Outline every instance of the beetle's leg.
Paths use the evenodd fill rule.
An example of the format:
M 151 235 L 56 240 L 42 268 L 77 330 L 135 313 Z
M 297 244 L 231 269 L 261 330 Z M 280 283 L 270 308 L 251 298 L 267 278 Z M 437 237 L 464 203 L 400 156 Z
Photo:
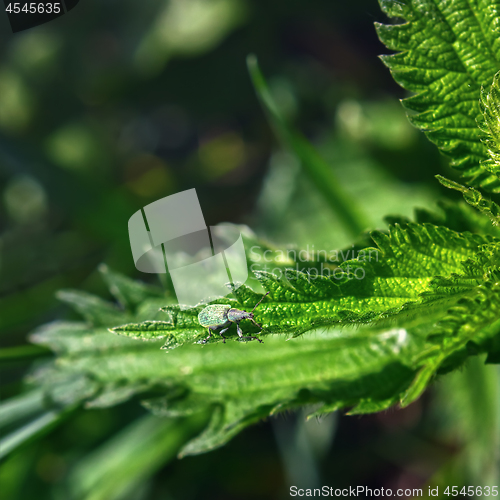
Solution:
M 251 322 L 252 321 L 257 327 L 261 328 L 261 332 L 262 330 L 262 325 L 255 322 L 255 320 L 251 318 L 249 318 Z
M 259 337 L 251 336 L 243 336 L 243 333 L 240 326 L 239 327 L 239 322 L 236 322 L 237 332 L 240 339 L 240 341 L 246 339 L 254 340 L 258 340 L 259 344 L 260 343 L 264 342 L 258 338 Z
M 243 338 L 243 333 L 239 324 L 239 322 L 236 322 L 237 333 L 240 338 Z
M 209 336 L 200 342 L 200 343 L 204 344 L 208 342 L 207 341 L 212 337 L 212 330 L 209 326 L 208 328 Z
M 226 341 L 226 337 L 222 334 L 225 333 L 228 329 L 229 331 L 229 327 L 223 329 L 218 332 L 220 336 L 224 339 L 223 342 L 224 344 Z
M 200 342 L 204 344 L 208 342 L 208 340 L 213 336 L 213 332 L 217 329 L 209 327 L 208 326 L 209 335 L 207 338 Z M 230 328 L 228 327 L 224 329 L 223 329 L 219 332 L 218 332 L 223 339 L 223 343 L 227 342 L 226 341 L 226 337 L 222 334 L 224 333 Z

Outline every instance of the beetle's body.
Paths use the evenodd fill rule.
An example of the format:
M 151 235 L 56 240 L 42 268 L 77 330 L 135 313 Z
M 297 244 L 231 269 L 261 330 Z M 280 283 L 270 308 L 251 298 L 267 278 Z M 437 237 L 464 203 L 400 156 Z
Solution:
M 268 291 L 255 306 L 253 310 L 249 313 L 243 310 L 236 309 L 228 305 L 220 304 L 207 305 L 198 315 L 198 320 L 201 326 L 208 328 L 209 336 L 203 342 L 205 343 L 212 335 L 213 331 L 220 330 L 219 333 L 225 342 L 226 338 L 222 334 L 228 330 L 232 323 L 236 323 L 237 332 L 240 339 L 254 339 L 263 342 L 255 336 L 244 337 L 238 322 L 244 319 L 248 319 L 256 325 L 260 327 L 254 320 L 254 316 L 253 312 L 255 309 L 269 292 Z
M 206 327 L 213 329 L 217 328 L 221 328 L 225 326 L 229 326 L 228 313 L 231 309 L 231 306 L 227 305 L 217 304 L 209 305 L 202 310 L 198 315 L 198 319 L 201 326 Z

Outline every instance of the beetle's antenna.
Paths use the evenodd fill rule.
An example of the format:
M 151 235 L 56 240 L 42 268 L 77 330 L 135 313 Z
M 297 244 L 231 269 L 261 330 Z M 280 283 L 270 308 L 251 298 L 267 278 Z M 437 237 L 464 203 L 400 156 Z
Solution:
M 268 294 L 269 296 L 270 291 L 268 291 L 259 301 L 254 307 L 251 312 L 252 313 L 254 312 L 257 307 L 263 300 Z

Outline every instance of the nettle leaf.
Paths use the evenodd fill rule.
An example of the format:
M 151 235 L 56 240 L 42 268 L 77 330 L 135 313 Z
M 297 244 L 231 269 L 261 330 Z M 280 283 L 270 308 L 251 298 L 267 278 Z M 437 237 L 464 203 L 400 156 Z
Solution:
M 460 276 L 464 271 L 463 262 L 473 257 L 481 246 L 494 238 L 467 233 L 459 233 L 429 224 L 420 225 L 409 223 L 402 226 L 394 225 L 388 234 L 376 231 L 371 235 L 377 246 L 339 256 L 350 260 L 336 263 L 319 263 L 318 267 L 306 270 L 286 269 L 281 276 L 264 271 L 255 272 L 265 290 L 270 292 L 255 312 L 256 319 L 263 327 L 261 337 L 276 333 L 297 336 L 314 328 L 330 325 L 375 324 L 414 314 L 416 309 L 426 307 L 428 311 L 443 312 L 458 299 L 457 295 L 471 293 L 470 288 L 477 285 L 476 277 Z M 201 327 L 198 321 L 198 314 L 207 304 L 201 304 L 185 311 L 175 304 L 161 309 L 170 316 L 168 321 L 149 321 L 113 327 L 110 331 L 126 336 L 143 339 L 166 339 L 164 348 L 174 348 L 186 343 L 201 342 L 207 335 L 207 330 Z M 233 292 L 234 298 L 223 298 L 213 302 L 247 310 L 251 309 L 263 296 L 243 285 Z M 454 286 L 430 288 L 431 283 L 436 276 L 453 276 Z M 220 337 L 213 336 L 209 342 L 220 342 Z M 244 321 L 249 330 L 254 331 L 250 322 Z M 233 340 L 240 340 L 234 334 Z
M 133 358 L 144 344 L 110 333 L 107 327 L 132 321 L 142 321 L 148 318 L 155 318 L 161 314 L 159 310 L 169 299 L 162 291 L 109 270 L 106 266 L 100 266 L 100 270 L 112 293 L 122 303 L 118 306 L 97 296 L 76 290 L 62 290 L 57 295 L 59 299 L 66 303 L 84 318 L 86 322 L 64 321 L 55 321 L 37 328 L 30 336 L 31 342 L 50 348 L 57 356 L 55 361 L 42 365 L 27 377 L 27 382 L 35 387 L 32 392 L 26 393 L 18 403 L 0 405 L 0 422 L 9 421 L 14 409 L 21 415 L 22 411 L 32 419 L 24 424 L 25 418 L 16 423 L 18 427 L 0 441 L 1 457 L 30 439 L 45 432 L 63 420 L 67 414 L 87 402 L 89 407 L 104 407 L 117 404 L 147 390 L 156 390 L 152 381 L 139 381 L 133 384 L 98 383 L 84 372 L 70 373 L 56 369 L 58 360 L 73 356 L 87 355 L 91 357 L 118 350 L 124 358 Z M 158 351 L 161 343 L 152 344 Z
M 314 416 L 349 407 L 351 414 L 376 412 L 397 404 L 408 405 L 426 388 L 436 373 L 448 371 L 462 363 L 469 354 L 498 351 L 497 321 L 499 302 L 497 261 L 500 254 L 499 239 L 466 232 L 460 234 L 443 226 L 409 223 L 392 227 L 387 234 L 376 232 L 371 235 L 377 246 L 347 257 L 347 262 L 318 262 L 320 270 L 327 263 L 337 275 L 321 276 L 295 269 L 280 277 L 262 270 L 258 277 L 265 290 L 271 291 L 256 311 L 256 319 L 263 324 L 265 343 L 224 343 L 214 337 L 208 345 L 192 345 L 207 336 L 196 316 L 206 304 L 187 310 L 163 303 L 162 311 L 157 310 L 159 298 L 146 294 L 141 305 L 124 299 L 124 310 L 90 295 L 67 294 L 87 322 L 58 321 L 37 329 L 30 340 L 53 349 L 58 357 L 33 371 L 28 380 L 34 391 L 22 405 L 24 413 L 34 419 L 27 427 L 34 430 L 28 436 L 54 425 L 55 420 L 43 415 L 63 415 L 76 407 L 101 408 L 117 405 L 132 398 L 140 398 L 148 409 L 159 416 L 170 419 L 209 418 L 203 432 L 183 444 L 180 455 L 198 454 L 222 445 L 247 426 L 267 416 L 304 405 L 315 404 Z M 215 301 L 249 309 L 263 296 L 243 285 L 228 297 Z M 119 278 L 111 280 L 117 297 L 124 297 L 132 283 Z M 7 436 L 8 451 L 21 443 L 22 428 Z M 117 317 L 123 326 L 109 328 L 109 320 Z M 144 322 L 142 315 L 154 310 L 156 315 Z M 179 348 L 169 352 L 159 349 L 162 345 Z M 289 337 L 312 330 L 296 340 Z M 130 336 L 150 340 L 142 343 Z M 362 325 L 355 331 L 349 325 Z M 130 318 L 135 322 L 124 324 Z
M 83 291 L 75 290 L 60 290 L 57 294 L 57 298 L 72 307 L 78 313 L 85 318 L 88 323 L 93 326 L 110 325 L 115 324 L 119 321 L 130 317 L 128 313 L 120 309 L 113 304 L 104 300 L 101 298 Z
M 485 135 L 484 142 L 488 151 L 488 159 L 482 161 L 482 167 L 500 177 L 500 72 L 495 75 L 491 87 L 487 89 L 483 88 L 481 92 L 481 105 L 483 116 L 483 120 L 479 122 L 480 129 Z
M 133 320 L 153 319 L 159 316 L 159 309 L 169 298 L 161 291 L 129 279 L 116 273 L 103 272 L 105 280 L 108 284 L 110 291 L 122 304 L 118 306 L 99 297 L 79 290 L 60 290 L 57 294 L 57 298 L 71 307 L 84 318 L 91 327 L 111 326 Z
M 424 132 L 443 152 L 451 157 L 452 165 L 460 171 L 468 184 L 481 187 L 492 192 L 500 192 L 500 180 L 488 159 L 488 144 L 481 141 L 482 133 L 476 122 L 481 113 L 479 101 L 482 86 L 489 87 L 500 66 L 500 2 L 496 0 L 480 0 L 473 2 L 465 0 L 380 0 L 381 9 L 389 16 L 407 21 L 402 24 L 392 25 L 376 24 L 377 33 L 385 46 L 399 53 L 382 57 L 383 62 L 389 67 L 394 78 L 401 86 L 415 94 L 402 102 L 411 113 L 409 117 L 410 121 Z
M 481 166 L 486 170 L 493 173 L 498 176 L 500 175 L 500 94 L 499 90 L 500 86 L 500 73 L 496 73 L 491 88 L 487 91 L 483 88 L 481 92 L 481 105 L 483 113 L 483 117 L 478 124 L 480 129 L 485 135 L 483 141 L 487 148 L 488 158 L 481 161 Z M 467 187 L 438 175 L 436 177 L 439 181 L 444 186 L 458 191 L 462 193 L 466 202 L 480 212 L 488 217 L 494 226 L 499 226 L 500 220 L 500 206 L 493 201 L 483 196 L 478 190 L 471 187 Z
M 434 328 L 428 336 L 428 341 L 426 347 L 418 356 L 415 365 L 420 367 L 420 371 L 406 394 L 405 404 L 409 404 L 419 396 L 427 386 L 437 371 L 445 373 L 463 364 L 468 356 L 490 351 L 494 354 L 488 361 L 494 362 L 493 358 L 500 343 L 500 288 L 497 274 L 494 282 L 487 282 L 476 289 L 475 297 L 461 299 Z
M 123 308 L 134 309 L 148 300 L 152 298 L 165 298 L 165 294 L 158 288 L 132 279 L 111 270 L 104 264 L 99 265 L 99 271 L 109 288 L 110 292 L 120 304 Z
M 95 392 L 83 396 L 82 401 L 89 407 L 107 406 L 115 397 L 117 388 L 135 390 L 143 399 L 149 394 L 144 405 L 157 415 L 169 418 L 186 417 L 203 412 L 211 414 L 210 422 L 203 433 L 185 445 L 181 453 L 185 455 L 203 452 L 223 444 L 248 425 L 268 415 L 307 404 L 320 404 L 315 413 L 331 411 L 333 405 L 339 408 L 350 406 L 356 412 L 381 410 L 396 402 L 415 374 L 409 363 L 418 352 L 422 340 L 417 337 L 409 337 L 403 328 L 376 334 L 371 332 L 317 333 L 288 343 L 276 335 L 264 344 L 253 343 L 243 344 L 230 343 L 206 346 L 185 346 L 167 355 L 155 342 L 136 343 L 142 347 L 135 352 L 117 347 L 103 351 L 98 337 L 114 335 L 104 330 L 97 330 L 93 339 L 86 340 L 86 351 L 79 350 L 59 356 L 57 361 L 43 373 L 33 375 L 34 382 L 43 385 L 48 400 L 56 399 L 64 380 L 75 381 L 82 377 L 93 381 Z M 124 400 L 120 397 L 113 401 L 117 403 Z

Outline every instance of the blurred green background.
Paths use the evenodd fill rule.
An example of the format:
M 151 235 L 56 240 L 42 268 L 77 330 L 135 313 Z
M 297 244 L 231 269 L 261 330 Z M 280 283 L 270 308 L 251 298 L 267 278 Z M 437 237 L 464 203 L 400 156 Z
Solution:
M 51 23 L 12 35 L 6 15 L 0 15 L 0 268 L 1 399 L 20 392 L 25 371 L 40 352 L 25 341 L 33 327 L 58 317 L 73 317 L 55 298 L 57 289 L 78 288 L 110 298 L 96 268 L 101 263 L 143 281 L 157 282 L 157 277 L 135 271 L 129 245 L 127 223 L 133 213 L 151 201 L 195 187 L 208 225 L 229 222 L 248 225 L 260 236 L 273 243 L 330 250 L 350 245 L 354 240 L 291 154 L 281 149 L 257 100 L 246 66 L 246 55 L 255 53 L 281 111 L 321 152 L 355 206 L 365 214 L 371 228 L 385 228 L 384 215 L 412 215 L 414 207 L 432 207 L 442 192 L 433 177 L 438 173 L 453 176 L 434 146 L 408 122 L 398 100 L 405 96 L 376 56 L 387 51 L 377 39 L 372 22 L 385 20 L 375 0 L 350 2 L 234 0 L 82 0 L 74 10 Z M 459 395 L 464 380 L 497 379 L 497 369 L 474 364 L 438 390 L 453 395 L 463 412 L 449 411 L 450 399 L 429 394 L 406 409 L 361 418 L 336 415 L 305 423 L 302 412 L 276 417 L 246 430 L 226 446 L 207 455 L 168 461 L 160 449 L 155 463 L 143 464 L 143 478 L 124 490 L 93 487 L 98 465 L 128 456 L 133 444 L 119 444 L 125 433 L 135 432 L 137 445 L 142 432 L 136 419 L 148 413 L 134 401 L 108 410 L 89 410 L 70 417 L 58 429 L 16 451 L 0 465 L 0 485 L 3 499 L 192 499 L 205 497 L 222 499 L 287 498 L 289 485 L 346 487 L 358 485 L 411 488 L 457 474 L 481 451 L 481 436 L 476 437 L 467 394 Z M 120 473 L 107 480 L 119 485 Z

